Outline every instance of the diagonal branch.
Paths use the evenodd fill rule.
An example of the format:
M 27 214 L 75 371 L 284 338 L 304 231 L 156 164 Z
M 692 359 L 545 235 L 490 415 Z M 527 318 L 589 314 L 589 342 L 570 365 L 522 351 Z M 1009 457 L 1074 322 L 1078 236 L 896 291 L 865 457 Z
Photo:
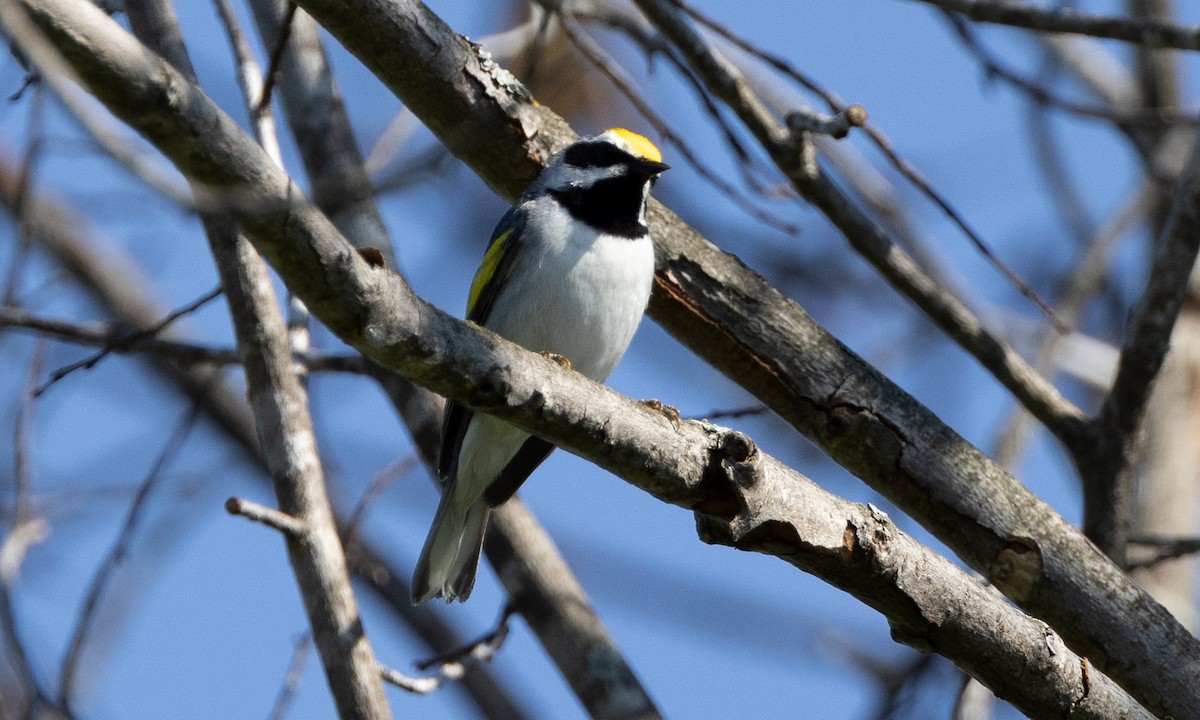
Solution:
M 932 186 L 917 169 L 894 149 L 882 130 L 868 122 L 866 109 L 860 105 L 849 105 L 792 66 L 787 60 L 754 45 L 681 0 L 670 1 L 701 25 L 818 96 L 837 114 L 830 119 L 803 108 L 795 108 L 788 111 L 784 121 L 791 132 L 827 133 L 831 124 L 840 132 L 831 135 L 836 138 L 844 137 L 852 127 L 858 127 L 898 173 L 931 202 L 954 224 L 990 265 L 1024 296 L 1037 306 L 1058 332 L 1064 333 L 1068 330 L 1055 312 L 1016 272 L 1011 269 L 976 231 L 952 203 Z
M 1166 22 L 1096 15 L 1067 8 L 1043 8 L 1009 2 L 998 2 L 994 0 L 917 0 L 950 12 L 960 14 L 972 20 L 1053 33 L 1064 33 L 1119 40 L 1151 47 L 1164 47 L 1188 50 L 1200 50 L 1200 27 L 1178 25 Z
M 34 390 L 35 395 L 40 395 L 47 391 L 49 387 L 75 371 L 83 369 L 90 369 L 110 354 L 124 350 L 154 337 L 180 317 L 193 312 L 217 297 L 221 294 L 222 290 L 220 285 L 190 303 L 165 315 L 162 320 L 147 328 L 120 333 L 112 333 L 111 342 L 104 344 L 99 351 L 85 358 L 53 371 L 48 379 Z
M 776 119 L 744 78 L 739 70 L 713 50 L 689 24 L 672 3 L 661 0 L 636 3 L 676 46 L 707 85 L 709 91 L 732 108 L 802 196 L 818 208 L 838 228 L 858 253 L 874 265 L 889 283 L 923 310 L 946 334 L 973 355 L 1041 421 L 1070 448 L 1084 441 L 1084 414 L 1010 347 L 987 331 L 969 308 L 922 270 L 869 215 L 862 211 L 825 173 L 805 148 L 809 141 L 803 134 L 794 135 Z
M 57 704 L 69 714 L 74 714 L 75 688 L 84 651 L 97 617 L 97 609 L 109 588 L 115 572 L 127 556 L 151 494 L 160 482 L 166 469 L 177 456 L 195 425 L 199 408 L 193 403 L 179 421 L 136 492 L 116 539 L 94 574 L 77 616 L 68 646 L 60 667 Z

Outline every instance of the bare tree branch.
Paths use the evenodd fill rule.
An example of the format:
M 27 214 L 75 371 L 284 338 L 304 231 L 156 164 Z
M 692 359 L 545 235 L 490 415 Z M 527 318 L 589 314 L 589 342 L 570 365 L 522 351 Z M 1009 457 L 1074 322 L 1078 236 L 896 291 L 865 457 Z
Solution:
M 124 326 L 149 327 L 165 314 L 134 266 L 123 260 L 115 247 L 85 243 L 83 238 L 95 239 L 99 232 L 61 202 L 40 193 L 34 195 L 24 219 L 30 228 L 30 238 L 85 287 Z M 242 392 L 233 389 L 211 369 L 186 362 L 192 346 L 179 340 L 147 340 L 149 349 L 158 346 L 164 353 L 147 355 L 157 371 L 205 409 L 206 416 L 217 425 L 226 438 L 242 449 L 255 467 L 265 470 L 265 462 L 260 452 L 252 418 Z M 427 608 L 412 608 L 407 587 L 398 582 L 399 574 L 381 559 L 381 553 L 360 541 L 347 548 L 352 569 L 433 651 L 461 645 L 461 637 Z M 485 668 L 476 668 L 463 679 L 463 686 L 484 715 L 507 720 L 525 716 Z M 11 168 L 0 156 L 0 203 L 12 209 Z M 242 362 L 235 350 L 215 351 L 197 348 L 196 357 L 212 356 L 212 361 Z M 46 332 L 73 336 L 72 328 L 51 321 L 43 326 L 39 320 L 28 324 Z M 426 411 L 420 403 L 413 403 L 413 415 L 435 417 L 441 404 Z M 368 362 L 358 355 L 341 359 L 360 367 Z M 110 339 L 106 333 L 90 344 L 106 345 Z M 20 312 L 9 308 L 5 315 L 20 320 Z M 80 331 L 78 340 L 88 340 L 86 331 Z M 177 344 L 179 358 L 172 354 Z M 422 389 L 423 396 L 435 397 Z
M 223 290 L 218 286 L 195 300 L 167 314 L 163 319 L 144 329 L 116 334 L 111 343 L 105 345 L 97 352 L 85 358 L 53 371 L 48 379 L 34 390 L 35 394 L 40 395 L 47 391 L 49 387 L 77 370 L 90 369 L 111 353 L 127 348 L 143 340 L 154 337 L 180 317 L 192 313 L 220 295 Z
M 297 641 L 294 651 L 278 695 L 270 713 L 268 716 L 269 720 L 285 720 L 288 711 L 294 698 L 302 678 L 302 671 L 312 646 L 311 635 L 304 633 Z
M 434 673 L 421 677 L 410 677 L 390 668 L 383 668 L 382 675 L 385 681 L 414 694 L 427 694 L 440 688 L 445 682 L 459 680 L 465 671 L 468 664 L 476 664 L 490 661 L 501 648 L 509 633 L 509 621 L 515 610 L 510 604 L 504 608 L 495 627 L 478 639 L 467 645 L 442 654 L 434 658 L 417 663 L 418 670 L 427 671 L 434 668 Z
M 306 534 L 306 528 L 302 520 L 273 508 L 243 498 L 231 497 L 225 501 L 225 510 L 232 515 L 239 515 L 251 521 L 259 523 L 275 530 L 286 536 L 291 540 L 303 540 Z
M 286 325 L 280 313 L 265 262 L 225 217 L 201 216 L 227 299 L 246 377 L 247 391 L 267 465 L 270 469 L 280 509 L 303 525 L 301 536 L 286 536 L 288 553 L 308 616 L 310 626 L 338 712 L 342 719 L 389 720 L 392 716 L 384 694 L 374 653 L 363 629 L 332 510 L 327 497 L 304 385 L 293 371 Z M 174 64 L 183 78 L 195 79 L 184 45 L 173 37 L 178 24 L 172 7 L 161 0 L 139 0 L 125 5 L 133 30 Z
M 30 331 L 55 340 L 105 348 L 110 352 L 125 354 L 139 353 L 180 365 L 207 365 L 226 366 L 242 363 L 237 349 L 213 347 L 175 340 L 166 340 L 149 337 L 140 340 L 131 339 L 128 328 L 120 324 L 86 325 L 36 316 L 23 311 L 10 308 L 0 308 L 0 328 Z M 367 372 L 366 362 L 359 354 L 342 354 L 334 355 L 317 352 L 293 353 L 294 362 L 302 364 L 308 372 L 338 372 L 363 374 Z
M 14 607 L 12 589 L 19 575 L 20 568 L 31 546 L 45 539 L 49 532 L 49 523 L 33 514 L 28 461 L 29 426 L 33 420 L 35 398 L 33 388 L 42 371 L 43 355 L 39 347 L 32 356 L 14 423 L 14 478 L 13 521 L 0 546 L 0 640 L 3 644 L 6 661 L 16 676 L 16 684 L 21 696 L 6 698 L 5 711 L 11 711 L 14 717 L 29 718 L 44 709 L 57 713 L 67 720 L 75 720 L 68 709 L 60 706 L 49 692 L 42 685 L 30 659 Z
M 686 143 L 635 89 L 633 80 L 608 54 L 599 44 L 576 25 L 573 16 L 559 14 L 559 29 L 579 52 L 614 85 L 617 89 L 655 129 L 664 141 L 676 149 L 698 174 L 750 216 L 765 224 L 790 235 L 797 235 L 800 228 L 759 208 L 733 185 L 722 178 L 702 160 L 698 154 Z
M 145 329 L 152 327 L 165 315 L 162 304 L 151 297 L 148 280 L 112 246 L 102 242 L 83 242 L 82 238 L 100 239 L 99 231 L 74 210 L 45 192 L 40 192 L 29 199 L 29 206 L 21 216 L 32 242 L 96 297 L 103 309 L 127 327 Z M 193 400 L 201 404 L 207 415 L 237 443 L 249 459 L 257 464 L 259 450 L 252 418 L 246 410 L 242 395 L 217 379 L 215 368 L 174 363 L 151 354 L 149 358 L 154 368 Z M 0 155 L 0 202 L 14 216 L 19 210 L 18 176 L 11 162 Z M 168 328 L 156 340 L 162 342 L 177 342 L 181 337 Z M 40 328 L 47 332 L 56 332 L 52 326 Z
M 849 105 L 802 73 L 781 57 L 764 51 L 692 7 L 681 0 L 670 1 L 699 23 L 819 96 L 836 114 L 830 118 L 802 108 L 789 108 L 783 120 L 789 132 L 802 143 L 806 141 L 804 133 L 828 134 L 839 138 L 845 136 L 852 127 L 860 128 L 893 167 L 915 188 L 941 210 L 974 246 L 981 256 L 1024 296 L 1034 304 L 1060 333 L 1067 330 L 1053 309 L 1015 272 L 1007 265 L 944 195 L 936 190 L 915 167 L 898 153 L 881 130 L 867 122 L 867 110 L 860 105 Z M 788 174 L 791 162 L 780 163 L 778 153 L 768 148 L 781 170 Z M 911 296 L 916 289 L 898 285 L 898 290 Z M 803 188 L 797 185 L 797 178 L 789 177 L 795 187 L 803 193 Z M 702 84 L 702 92 L 708 92 L 703 85 L 713 80 L 710 74 Z M 881 260 L 864 255 L 875 265 Z M 751 90 L 743 94 L 746 99 L 755 93 Z M 786 154 L 791 154 L 791 148 L 780 148 Z M 838 226 L 844 233 L 847 228 Z M 860 254 L 864 250 L 856 246 Z
M 1041 8 L 1009 2 L 995 2 L 991 0 L 916 0 L 966 17 L 979 22 L 994 23 L 1044 32 L 1077 34 L 1124 41 L 1150 47 L 1166 47 L 1189 50 L 1200 50 L 1200 28 L 1180 26 L 1167 22 L 1110 17 L 1090 14 L 1067 8 Z
M 979 319 L 962 303 L 921 270 L 870 217 L 861 211 L 822 171 L 814 157 L 806 157 L 805 136 L 791 134 L 764 105 L 736 68 L 710 48 L 682 17 L 671 2 L 643 2 L 638 5 L 675 44 L 706 83 L 710 91 L 734 110 L 801 194 L 825 214 L 860 254 L 875 266 L 885 279 L 926 313 L 943 330 L 977 359 L 1064 443 L 1072 446 L 1082 441 L 1085 429 L 1083 414 L 1011 348 L 985 329 Z
M 1200 119 L 1195 114 L 1185 113 L 1169 108 L 1143 108 L 1109 107 L 1082 103 L 1060 96 L 1046 86 L 1033 79 L 1024 76 L 1006 66 L 983 46 L 965 20 L 957 16 L 949 15 L 954 27 L 969 50 L 976 56 L 989 79 L 998 78 L 1025 93 L 1035 104 L 1056 109 L 1076 116 L 1109 122 L 1120 128 L 1135 126 L 1147 126 L 1158 127 L 1175 124 L 1194 126 L 1200 123 Z
M 1130 474 L 1141 425 L 1154 383 L 1170 346 L 1170 337 L 1189 291 L 1189 280 L 1200 249 L 1200 143 L 1194 143 L 1190 158 L 1178 181 L 1168 216 L 1156 243 L 1147 285 L 1122 348 L 1116 376 L 1096 422 L 1099 441 L 1089 459 L 1082 459 L 1080 469 L 1085 481 L 1084 525 L 1088 535 L 1120 563 L 1123 559 L 1132 509 Z
M 257 112 L 261 113 L 270 105 L 274 87 L 278 78 L 283 54 L 288 48 L 294 21 L 297 11 L 297 5 L 288 1 L 280 25 L 280 31 L 271 50 L 267 68 L 263 76 L 261 96 L 258 103 Z
M 1057 307 L 1061 317 L 1074 327 L 1078 325 L 1089 302 L 1103 287 L 1110 258 L 1119 240 L 1131 227 L 1145 217 L 1151 203 L 1152 191 L 1148 183 L 1143 183 L 1109 221 L 1096 231 L 1069 277 L 1063 282 Z M 1026 434 L 1028 414 L 1018 405 L 997 438 L 994 456 L 1001 465 L 1009 467 L 1015 462 Z M 1035 366 L 1049 373 L 1057 361 L 1064 339 L 1056 334 L 1046 333 L 1039 345 L 1035 357 Z

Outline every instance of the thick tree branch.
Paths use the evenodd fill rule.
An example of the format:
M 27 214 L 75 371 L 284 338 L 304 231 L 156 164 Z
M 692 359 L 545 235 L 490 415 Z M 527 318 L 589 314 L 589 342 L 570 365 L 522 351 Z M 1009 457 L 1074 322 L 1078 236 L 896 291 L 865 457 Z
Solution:
M 31 10 L 94 94 L 174 159 L 186 173 L 219 188 L 237 188 L 244 201 L 229 209 L 293 288 L 331 329 L 377 361 L 448 397 L 504 418 L 592 460 L 665 500 L 713 514 L 728 513 L 735 503 L 722 494 L 692 493 L 706 476 L 688 474 L 709 464 L 708 430 L 688 423 L 677 433 L 660 415 L 630 403 L 486 332 L 470 328 L 416 299 L 399 278 L 365 263 L 237 127 L 196 90 L 169 73 L 92 7 L 63 0 L 44 0 Z M 825 444 L 853 469 L 889 488 L 1011 596 L 1051 617 L 1071 642 L 1122 674 L 1139 697 L 1167 712 L 1200 706 L 1196 676 L 1197 642 L 1060 518 L 916 404 L 817 328 L 799 311 L 765 289 L 753 295 L 760 311 L 753 329 L 817 341 L 796 357 L 833 388 L 812 395 L 800 406 Z M 457 68 L 509 100 L 510 88 L 474 62 Z M 339 6 L 338 17 L 354 16 L 364 23 L 367 44 L 378 37 L 370 25 L 379 19 Z M 696 240 L 692 269 L 707 261 L 731 266 Z M 742 267 L 721 291 L 734 294 L 747 279 Z M 447 44 L 425 58 L 454 65 Z M 503 143 L 489 143 L 493 159 L 515 149 Z M 461 109 L 443 92 L 438 97 L 455 113 Z M 163 103 L 163 83 L 170 82 L 172 103 Z M 676 257 L 670 269 L 686 270 L 688 260 Z M 381 21 L 395 48 L 395 26 Z M 707 328 L 715 346 L 729 343 Z M 449 48 L 461 40 L 449 34 Z M 931 474 L 947 484 L 927 482 Z
M 872 506 L 848 503 L 827 493 L 757 450 L 746 436 L 728 430 L 718 437 L 710 461 L 719 460 L 726 474 L 709 473 L 714 493 L 720 484 L 737 499 L 733 509 L 698 515 L 698 530 L 704 540 L 778 556 L 863 600 L 886 616 L 894 638 L 919 649 L 935 651 L 957 660 L 960 667 L 1031 717 L 1154 717 L 1136 703 L 1130 704 L 1111 680 L 1089 667 L 1088 660 L 1069 651 L 1055 633 L 1035 619 L 1006 612 L 1008 605 L 984 586 L 898 530 L 886 515 Z M 1016 686 L 1026 684 L 1026 676 L 1048 680 L 1044 701 L 1024 705 Z M 1009 655 L 988 641 L 965 653 L 975 661 L 964 665 L 944 649 L 948 643 L 963 649 L 984 637 L 1012 639 L 1002 642 Z M 994 676 L 997 671 L 1009 679 L 998 685 Z M 954 606 L 970 609 L 966 614 L 950 609 Z
M 326 493 L 307 404 L 307 395 L 292 367 L 286 325 L 278 307 L 264 263 L 247 241 L 232 234 L 210 238 L 231 309 L 246 374 L 248 395 L 255 413 L 260 442 L 273 478 L 280 509 L 301 523 L 303 535 L 285 535 L 289 555 L 306 607 L 313 636 L 324 665 L 328 681 L 342 719 L 392 717 L 382 690 L 376 659 L 363 630 L 332 511 Z

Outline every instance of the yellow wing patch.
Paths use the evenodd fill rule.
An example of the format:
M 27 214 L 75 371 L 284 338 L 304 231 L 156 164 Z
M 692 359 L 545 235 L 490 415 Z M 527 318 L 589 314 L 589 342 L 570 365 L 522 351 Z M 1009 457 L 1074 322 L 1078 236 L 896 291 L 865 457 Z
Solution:
M 483 291 L 495 274 L 505 253 L 506 244 L 513 231 L 509 229 L 496 238 L 487 251 L 481 265 L 474 278 L 471 287 L 468 300 L 467 311 L 468 317 L 472 314 Z
M 626 142 L 633 153 L 647 160 L 658 162 L 662 162 L 662 155 L 659 149 L 649 140 L 646 137 L 623 128 L 612 128 L 607 131 L 616 135 Z

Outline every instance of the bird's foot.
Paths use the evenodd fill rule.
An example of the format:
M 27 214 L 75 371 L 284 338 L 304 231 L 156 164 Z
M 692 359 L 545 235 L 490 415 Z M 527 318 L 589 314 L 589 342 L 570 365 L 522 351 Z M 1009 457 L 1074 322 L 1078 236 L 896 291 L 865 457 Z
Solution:
M 667 405 L 656 399 L 647 399 L 637 401 L 641 404 L 663 415 L 673 426 L 677 433 L 681 430 L 681 416 L 677 409 L 672 406 Z
M 540 354 L 547 359 L 552 361 L 569 370 L 573 369 L 570 360 L 564 356 L 559 354 L 547 351 L 542 351 Z

